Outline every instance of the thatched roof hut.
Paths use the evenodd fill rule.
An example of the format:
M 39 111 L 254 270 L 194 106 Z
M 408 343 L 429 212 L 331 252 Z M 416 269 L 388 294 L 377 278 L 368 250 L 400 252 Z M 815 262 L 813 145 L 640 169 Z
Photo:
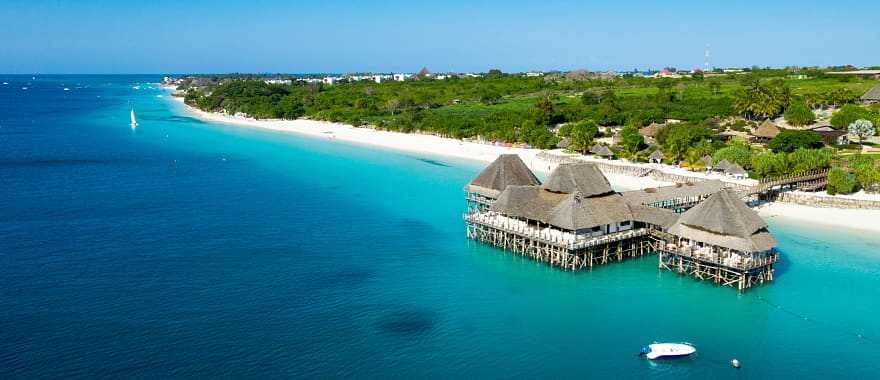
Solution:
M 658 162 L 656 163 L 662 162 L 665 158 L 665 157 L 662 152 L 658 149 L 659 150 L 656 150 L 650 155 L 649 160 L 653 162 Z
M 571 142 L 569 138 L 563 138 L 557 143 L 557 147 L 559 148 L 566 149 L 570 147 L 571 146 Z
M 712 169 L 713 161 L 712 157 L 708 155 L 705 155 L 700 159 L 705 168 L 708 170 Z
M 719 180 L 706 180 L 692 183 L 678 184 L 645 189 L 625 191 L 621 194 L 629 204 L 646 205 L 666 200 L 701 197 L 704 197 L 717 192 L 724 188 L 724 183 Z
M 865 93 L 861 98 L 862 102 L 873 103 L 880 102 L 880 85 L 876 85 Z
M 607 179 L 594 163 L 566 163 L 558 166 L 550 175 L 541 187 L 546 190 L 557 193 L 564 193 L 568 194 L 579 192 L 585 197 L 590 197 L 612 193 L 613 189 Z
M 731 164 L 728 160 L 724 159 L 723 159 L 717 163 L 713 168 L 715 170 L 722 171 L 726 171 L 731 165 Z
M 640 128 L 638 132 L 644 137 L 649 138 L 654 138 L 659 129 L 663 126 L 652 121 L 650 125 Z
M 773 138 L 779 134 L 780 130 L 774 123 L 769 120 L 766 120 L 756 128 L 752 133 L 752 135 L 759 139 L 764 140 L 768 140 Z
M 591 153 L 603 157 L 610 157 L 614 155 L 612 151 L 606 146 L 599 144 L 595 144 L 591 149 Z
M 768 251 L 776 246 L 778 242 L 767 230 L 767 225 L 756 212 L 751 209 L 731 190 L 723 190 L 714 194 L 707 199 L 683 214 L 679 218 L 669 229 L 669 233 L 690 240 L 747 253 Z
M 586 229 L 609 224 L 633 220 L 632 212 L 619 194 L 615 193 L 600 196 L 586 197 L 578 191 L 571 193 L 563 193 L 553 192 L 537 186 L 509 186 L 498 198 L 492 210 L 508 216 L 522 218 L 541 222 L 566 230 L 573 230 Z
M 725 173 L 734 176 L 743 176 L 748 174 L 747 171 L 742 168 L 743 167 L 738 164 L 734 163 L 730 165 L 725 169 Z
M 577 230 L 634 220 L 633 213 L 621 195 L 615 192 L 608 181 L 595 164 L 587 163 L 568 163 L 559 165 L 541 186 L 509 186 L 501 193 L 493 206 L 492 210 L 508 216 L 538 221 L 566 230 Z M 653 220 L 660 218 L 655 216 Z
M 503 190 L 509 186 L 520 185 L 540 185 L 540 182 L 534 174 L 525 164 L 518 155 L 514 154 L 502 154 L 481 172 L 481 173 L 465 186 L 464 191 L 475 193 L 492 198 L 496 198 Z

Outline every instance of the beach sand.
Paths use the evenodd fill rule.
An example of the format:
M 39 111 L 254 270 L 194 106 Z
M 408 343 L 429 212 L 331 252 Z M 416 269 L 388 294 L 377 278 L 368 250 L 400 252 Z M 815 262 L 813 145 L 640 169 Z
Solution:
M 303 119 L 295 120 L 259 120 L 202 111 L 185 105 L 188 111 L 199 119 L 218 123 L 294 133 L 325 139 L 337 140 L 349 143 L 375 146 L 403 151 L 486 162 L 491 162 L 501 154 L 518 154 L 534 172 L 546 175 L 555 168 L 555 164 L 542 159 L 537 155 L 542 151 L 537 149 L 511 148 L 469 142 L 430 135 L 401 133 L 354 127 L 345 124 Z M 795 223 L 809 223 L 861 230 L 880 232 L 880 210 L 865 210 L 822 208 L 775 202 L 761 206 L 756 210 L 765 218 L 778 218 Z M 610 174 L 606 176 L 613 186 L 620 191 L 662 186 L 671 184 L 649 178 Z M 167 97 L 182 103 L 184 99 L 176 97 Z

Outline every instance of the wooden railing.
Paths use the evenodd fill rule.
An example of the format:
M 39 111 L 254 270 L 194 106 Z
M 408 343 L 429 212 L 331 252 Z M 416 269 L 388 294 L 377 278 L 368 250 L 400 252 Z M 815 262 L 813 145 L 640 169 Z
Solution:
M 598 246 L 641 236 L 644 236 L 648 234 L 647 228 L 641 228 L 611 233 L 594 237 L 579 238 L 574 241 L 552 237 L 548 238 L 545 234 L 541 234 L 539 230 L 531 226 L 513 227 L 508 224 L 493 223 L 480 218 L 475 214 L 465 214 L 463 217 L 465 221 L 472 223 L 479 224 L 542 243 L 552 245 L 570 250 L 575 250 Z

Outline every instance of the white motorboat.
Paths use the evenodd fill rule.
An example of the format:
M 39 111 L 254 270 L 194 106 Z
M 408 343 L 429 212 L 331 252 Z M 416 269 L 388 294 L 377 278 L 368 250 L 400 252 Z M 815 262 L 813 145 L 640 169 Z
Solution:
M 643 347 L 639 355 L 645 355 L 648 359 L 653 360 L 665 358 L 676 358 L 689 356 L 697 351 L 692 345 L 685 343 L 654 343 L 647 346 Z

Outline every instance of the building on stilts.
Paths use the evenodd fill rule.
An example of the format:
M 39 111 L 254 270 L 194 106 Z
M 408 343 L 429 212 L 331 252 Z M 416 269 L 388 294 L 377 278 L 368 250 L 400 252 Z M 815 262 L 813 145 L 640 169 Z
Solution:
M 766 224 L 731 191 L 722 189 L 718 183 L 669 186 L 650 192 L 616 192 L 596 165 L 589 163 L 565 163 L 558 166 L 542 184 L 517 155 L 502 155 L 466 186 L 467 212 L 464 216 L 468 238 L 568 270 L 577 270 L 659 252 L 660 267 L 702 279 L 712 279 L 719 284 L 735 286 L 742 290 L 758 283 L 772 280 L 772 265 L 778 257 L 773 249 L 775 242 L 766 229 Z

